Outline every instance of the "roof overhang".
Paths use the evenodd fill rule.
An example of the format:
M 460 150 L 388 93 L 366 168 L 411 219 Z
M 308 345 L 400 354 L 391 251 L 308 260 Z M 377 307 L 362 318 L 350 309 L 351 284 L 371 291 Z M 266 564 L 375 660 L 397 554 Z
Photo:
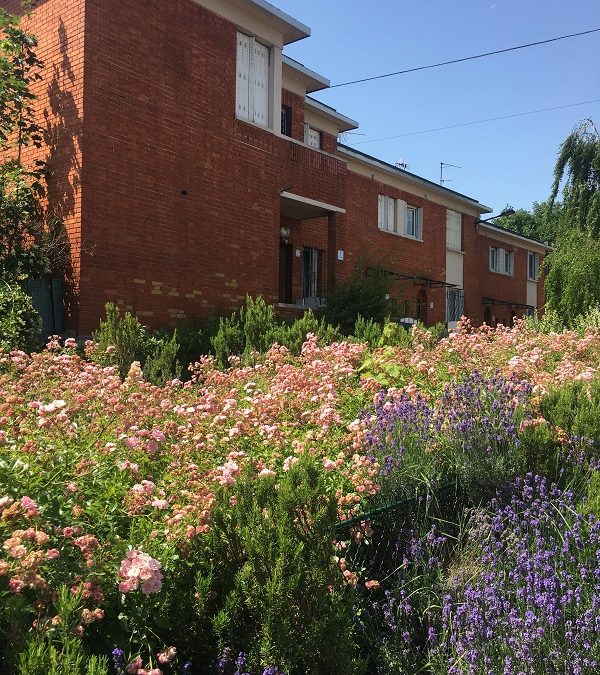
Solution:
M 298 220 L 325 217 L 332 213 L 346 213 L 346 209 L 285 191 L 280 194 L 280 215 Z
M 284 44 L 289 44 L 302 39 L 309 37 L 311 33 L 310 28 L 265 0 L 244 0 L 244 2 L 251 4 L 271 22 L 276 23 L 282 32 L 284 40 Z
M 313 111 L 322 117 L 325 117 L 334 123 L 339 128 L 340 132 L 348 131 L 359 128 L 359 124 L 354 120 L 339 113 L 334 109 L 310 97 L 305 97 L 305 106 L 307 110 L 311 110 Z
M 394 166 L 388 163 L 342 144 L 338 144 L 338 154 L 343 157 L 351 158 L 358 161 L 376 168 L 384 172 L 425 189 L 429 192 L 441 195 L 447 198 L 466 205 L 480 214 L 488 213 L 492 213 L 493 209 L 481 203 L 474 199 L 462 194 L 441 186 L 428 180 Z
M 530 251 L 544 254 L 552 250 L 552 247 L 536 240 L 526 237 L 487 223 L 478 223 L 479 232 L 483 231 L 491 237 L 499 241 L 512 244 L 522 248 L 526 245 Z
M 284 75 L 287 71 L 290 76 L 301 80 L 306 88 L 306 92 L 309 93 L 326 89 L 330 87 L 330 80 L 323 76 L 313 71 L 297 61 L 283 54 L 282 60 Z

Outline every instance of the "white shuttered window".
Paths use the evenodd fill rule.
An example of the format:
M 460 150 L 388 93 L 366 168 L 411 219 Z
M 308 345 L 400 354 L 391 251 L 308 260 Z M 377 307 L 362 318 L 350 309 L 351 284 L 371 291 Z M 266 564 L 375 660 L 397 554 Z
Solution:
M 239 118 L 248 120 L 264 126 L 268 126 L 269 114 L 270 49 L 258 42 L 253 38 L 238 32 L 237 37 L 237 70 L 236 93 L 236 114 Z
M 321 147 L 321 132 L 313 128 L 309 124 L 305 124 L 305 143 L 311 147 L 318 149 L 322 148 Z
M 447 209 L 446 245 L 446 248 L 457 251 L 462 251 L 462 218 L 461 214 Z
M 423 238 L 423 209 L 411 206 L 401 199 L 394 199 L 385 195 L 378 195 L 378 229 L 420 240 Z

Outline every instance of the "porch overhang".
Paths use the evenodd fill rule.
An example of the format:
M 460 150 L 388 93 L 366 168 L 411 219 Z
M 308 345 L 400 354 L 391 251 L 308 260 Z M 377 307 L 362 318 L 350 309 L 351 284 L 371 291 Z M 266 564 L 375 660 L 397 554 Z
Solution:
M 298 220 L 302 220 L 316 218 L 325 217 L 333 213 L 338 213 L 345 214 L 346 210 L 340 207 L 285 191 L 280 194 L 280 215 Z
M 482 304 L 487 306 L 500 305 L 506 306 L 515 309 L 525 309 L 534 310 L 537 308 L 535 306 L 522 303 L 515 301 L 509 301 L 496 299 L 487 297 L 482 297 Z

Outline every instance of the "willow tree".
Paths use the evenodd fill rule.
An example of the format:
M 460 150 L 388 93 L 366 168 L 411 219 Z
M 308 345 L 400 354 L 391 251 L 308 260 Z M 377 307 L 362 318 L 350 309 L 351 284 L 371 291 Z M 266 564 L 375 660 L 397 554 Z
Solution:
M 545 263 L 547 308 L 557 311 L 568 325 L 580 314 L 595 306 L 600 304 L 600 134 L 591 119 L 579 124 L 561 145 L 554 173 L 554 181 L 549 202 L 551 210 L 558 207 L 555 203 L 562 185 L 562 199 L 558 221 L 558 235 L 555 249 L 546 259 Z

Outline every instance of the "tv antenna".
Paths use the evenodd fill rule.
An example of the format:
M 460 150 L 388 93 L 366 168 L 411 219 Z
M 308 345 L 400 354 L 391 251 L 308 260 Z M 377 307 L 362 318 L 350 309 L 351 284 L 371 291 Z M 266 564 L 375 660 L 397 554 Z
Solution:
M 463 167 L 461 167 L 457 165 L 453 165 L 449 163 L 441 162 L 440 163 L 440 185 L 442 185 L 447 182 L 451 182 L 452 179 L 444 179 L 444 170 L 446 167 L 459 168 L 459 169 Z

